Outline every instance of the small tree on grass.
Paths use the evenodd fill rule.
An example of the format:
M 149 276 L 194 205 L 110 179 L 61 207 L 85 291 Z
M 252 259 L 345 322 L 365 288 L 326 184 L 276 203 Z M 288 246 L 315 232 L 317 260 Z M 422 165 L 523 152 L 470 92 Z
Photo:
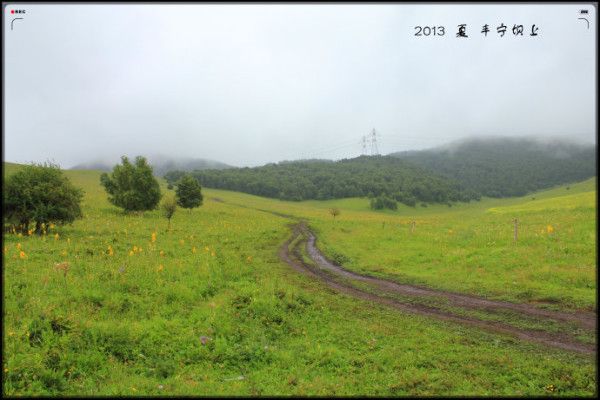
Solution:
M 135 164 L 130 163 L 127 157 L 122 156 L 122 164 L 114 166 L 112 174 L 103 173 L 100 178 L 101 182 L 109 196 L 109 201 L 116 206 L 122 208 L 126 211 L 138 211 L 153 210 L 158 206 L 161 196 L 159 183 L 153 175 L 152 167 L 149 165 L 144 157 L 136 157 Z
M 4 220 L 24 233 L 28 232 L 30 223 L 35 223 L 35 233 L 42 234 L 45 226 L 51 223 L 59 225 L 71 223 L 76 219 L 83 217 L 80 205 L 84 192 L 80 189 L 75 187 L 63 174 L 58 166 L 50 163 L 26 165 L 17 172 L 9 176 L 5 181 L 3 189 L 3 205 Z
M 203 197 L 201 191 L 201 187 L 197 180 L 190 175 L 191 174 L 186 174 L 178 181 L 176 191 L 177 200 L 177 204 L 183 208 L 192 209 L 201 206 L 203 202 Z
M 163 201 L 161 206 L 163 213 L 163 214 L 168 220 L 168 230 L 170 230 L 170 222 L 177 208 L 177 203 L 175 198 L 173 197 L 166 197 Z
M 329 212 L 333 217 L 335 221 L 335 219 L 336 217 L 341 214 L 341 211 L 337 208 L 331 208 L 329 211 Z

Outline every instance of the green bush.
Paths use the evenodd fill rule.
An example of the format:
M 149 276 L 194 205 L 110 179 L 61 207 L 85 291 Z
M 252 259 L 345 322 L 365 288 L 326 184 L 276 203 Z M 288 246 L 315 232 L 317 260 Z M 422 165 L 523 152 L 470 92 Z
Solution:
M 393 199 L 383 195 L 382 196 L 376 197 L 371 198 L 370 203 L 370 205 L 371 209 L 378 210 L 384 209 L 384 208 L 393 210 L 397 210 L 397 204 L 396 200 Z
M 186 173 L 179 181 L 176 188 L 177 204 L 183 208 L 192 209 L 201 206 L 203 201 L 203 197 L 201 191 L 201 187 L 197 180 L 190 175 Z
M 111 174 L 103 173 L 100 178 L 101 183 L 109 195 L 108 200 L 116 206 L 122 208 L 126 211 L 139 211 L 152 210 L 157 207 L 161 197 L 160 187 L 158 182 L 153 175 L 152 168 L 147 162 L 145 158 L 140 156 L 136 157 L 135 164 L 131 164 L 126 156 L 122 156 L 122 165 L 116 165 Z
M 34 164 L 27 166 L 7 178 L 4 185 L 3 205 L 4 220 L 15 228 L 19 228 L 23 233 L 27 232 L 31 223 L 35 223 L 35 232 L 41 235 L 50 223 L 59 225 L 71 223 L 76 219 L 82 218 L 81 203 L 84 194 L 82 190 L 72 185 L 62 172 L 57 165 L 47 164 Z

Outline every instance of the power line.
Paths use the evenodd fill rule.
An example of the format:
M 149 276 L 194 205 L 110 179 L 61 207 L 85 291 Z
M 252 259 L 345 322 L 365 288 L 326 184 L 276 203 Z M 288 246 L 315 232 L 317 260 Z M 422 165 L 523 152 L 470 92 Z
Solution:
M 377 144 L 377 135 L 376 131 L 373 127 L 373 129 L 371 133 L 371 155 L 379 155 L 379 152 Z
M 357 145 L 355 141 L 353 141 L 353 142 L 341 145 L 336 146 L 331 148 L 324 149 L 320 151 L 308 153 L 304 153 L 306 154 L 305 159 L 312 158 L 314 158 L 314 156 L 332 152 L 345 148 L 352 147 L 356 147 Z M 310 155 L 310 157 L 307 156 Z
M 354 141 L 350 142 L 343 142 L 340 144 L 325 149 L 321 149 L 317 151 L 312 151 L 304 152 L 304 159 L 313 158 L 318 155 L 329 153 L 342 149 L 359 145 L 361 149 L 361 155 L 380 155 L 378 139 L 378 135 L 382 136 L 373 128 L 371 132 L 367 135 L 363 135 L 358 142 Z
M 362 155 L 366 155 L 367 153 L 367 140 L 366 136 L 362 136 L 361 142 L 362 146 L 362 150 L 361 153 Z
M 356 145 L 355 141 L 344 141 L 337 144 L 326 147 L 321 146 L 319 147 L 315 147 L 311 149 L 307 150 L 303 150 L 302 153 L 303 154 L 302 158 L 306 159 L 310 158 L 315 155 L 320 154 L 339 149 L 339 147 Z

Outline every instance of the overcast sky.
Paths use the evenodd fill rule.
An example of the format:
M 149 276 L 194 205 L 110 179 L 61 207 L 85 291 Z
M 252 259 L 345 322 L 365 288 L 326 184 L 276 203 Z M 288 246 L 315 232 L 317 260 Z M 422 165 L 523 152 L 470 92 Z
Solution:
M 4 160 L 18 162 L 54 160 L 64 167 L 101 158 L 117 159 L 121 155 L 155 154 L 212 159 L 243 167 L 288 159 L 354 157 L 361 153 L 360 138 L 376 128 L 380 153 L 431 147 L 469 136 L 505 135 L 509 136 L 570 137 L 579 141 L 595 143 L 595 60 L 596 10 L 588 5 L 332 5 L 151 5 L 10 5 L 5 8 Z M 445 26 L 444 37 L 415 37 L 415 26 Z M 467 38 L 456 38 L 458 24 L 466 24 Z M 579 14 L 581 8 L 589 9 L 590 30 Z M 524 36 L 512 35 L 514 25 L 524 24 Z M 496 29 L 503 22 L 508 28 L 502 39 Z M 529 36 L 533 23 L 539 28 L 537 37 Z M 486 38 L 480 31 L 486 23 L 491 28 Z M 10 14 L 12 10 L 25 10 L 25 14 Z

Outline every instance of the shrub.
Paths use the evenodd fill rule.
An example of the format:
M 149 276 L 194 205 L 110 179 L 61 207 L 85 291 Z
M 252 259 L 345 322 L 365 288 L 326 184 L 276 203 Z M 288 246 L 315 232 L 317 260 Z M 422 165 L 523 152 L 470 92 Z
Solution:
M 21 229 L 23 233 L 28 231 L 30 223 L 35 223 L 35 230 L 39 235 L 45 230 L 45 226 L 51 223 L 59 225 L 71 223 L 76 219 L 82 218 L 81 203 L 84 192 L 80 189 L 75 187 L 63 174 L 57 165 L 47 163 L 43 164 L 34 164 L 26 166 L 21 170 L 10 176 L 5 181 L 3 198 L 4 204 L 3 208 L 5 221 Z
M 147 162 L 145 158 L 140 156 L 136 157 L 135 164 L 131 164 L 126 156 L 122 156 L 122 165 L 116 165 L 111 174 L 103 173 L 100 178 L 102 184 L 109 195 L 108 200 L 116 206 L 122 208 L 126 211 L 142 211 L 155 209 L 160 201 L 161 195 L 159 183 L 153 175 L 152 168 Z
M 341 211 L 337 208 L 330 208 L 329 211 L 329 213 L 333 216 L 334 220 L 339 214 L 340 216 Z
M 168 229 L 170 229 L 170 221 L 175 212 L 177 207 L 177 203 L 174 197 L 168 197 L 163 200 L 161 208 L 162 208 L 163 214 L 168 220 Z
M 385 208 L 393 210 L 397 210 L 397 201 L 384 195 L 380 196 L 371 198 L 370 203 L 370 208 L 376 210 L 380 210 Z
M 201 191 L 201 187 L 197 180 L 189 174 L 185 174 L 179 181 L 176 188 L 177 204 L 183 208 L 190 209 L 195 208 L 201 206 L 203 201 L 203 197 Z

